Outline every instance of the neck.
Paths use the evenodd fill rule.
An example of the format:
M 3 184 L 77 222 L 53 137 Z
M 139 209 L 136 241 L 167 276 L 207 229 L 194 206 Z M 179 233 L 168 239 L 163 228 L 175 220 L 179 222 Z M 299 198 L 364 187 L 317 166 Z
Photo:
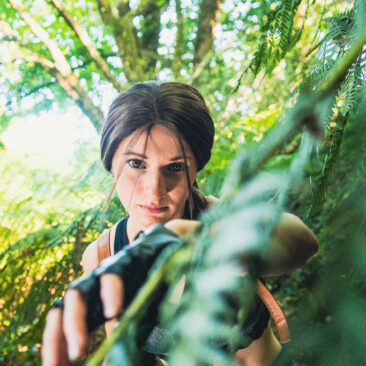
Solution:
M 135 224 L 131 218 L 129 217 L 127 221 L 127 234 L 128 242 L 131 243 L 141 231 L 145 230 L 144 229 Z

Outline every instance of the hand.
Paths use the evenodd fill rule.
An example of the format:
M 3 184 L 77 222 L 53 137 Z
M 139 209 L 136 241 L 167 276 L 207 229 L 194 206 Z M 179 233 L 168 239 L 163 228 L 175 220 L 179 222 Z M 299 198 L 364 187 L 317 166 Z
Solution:
M 122 305 L 128 306 L 147 277 L 150 269 L 159 255 L 167 246 L 182 243 L 174 233 L 160 224 L 150 229 L 142 236 L 135 240 L 128 249 L 104 260 L 99 267 L 89 274 L 71 283 L 66 293 L 64 301 L 64 309 L 52 309 L 47 318 L 43 339 L 42 356 L 44 365 L 68 365 L 70 361 L 78 358 L 86 351 L 88 333 L 107 320 L 116 317 L 121 313 Z M 129 280 L 123 283 L 122 278 Z
M 87 315 L 87 306 L 83 297 L 80 291 L 76 289 L 71 289 L 66 292 L 64 299 L 64 310 L 57 308 L 51 309 L 47 317 L 45 329 L 43 334 L 42 357 L 42 364 L 45 366 L 62 366 L 70 365 L 70 362 L 79 358 L 86 352 L 88 336 Z M 105 318 L 115 318 L 121 313 L 123 301 L 123 283 L 117 275 L 107 273 L 100 276 L 100 295 L 103 306 L 103 311 Z
M 164 224 L 165 227 L 181 237 L 183 237 L 189 234 L 199 226 L 200 222 L 195 220 L 179 219 L 174 219 Z

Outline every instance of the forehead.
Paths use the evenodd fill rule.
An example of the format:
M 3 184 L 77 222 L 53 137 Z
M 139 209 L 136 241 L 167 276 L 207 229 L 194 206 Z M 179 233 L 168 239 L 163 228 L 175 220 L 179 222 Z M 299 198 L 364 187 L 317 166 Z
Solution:
M 126 154 L 131 152 L 145 155 L 149 158 L 154 158 L 171 159 L 179 156 L 183 157 L 183 152 L 180 145 L 177 134 L 167 127 L 159 125 L 154 125 L 149 132 L 142 130 L 137 130 L 121 142 L 114 157 Z M 193 154 L 189 145 L 182 137 L 181 140 L 184 150 L 185 155 L 190 158 L 194 158 Z

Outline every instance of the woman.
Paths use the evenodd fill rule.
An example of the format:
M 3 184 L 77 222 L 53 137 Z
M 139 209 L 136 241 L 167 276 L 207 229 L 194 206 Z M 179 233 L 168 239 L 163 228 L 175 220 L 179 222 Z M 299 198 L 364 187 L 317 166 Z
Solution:
M 98 246 L 101 242 L 102 237 L 107 240 L 110 254 L 114 254 L 128 245 L 142 232 L 155 223 L 163 224 L 181 236 L 195 226 L 198 214 L 209 205 L 210 200 L 199 193 L 195 180 L 197 172 L 203 168 L 210 158 L 214 135 L 214 127 L 209 111 L 200 93 L 192 87 L 181 83 L 167 83 L 148 82 L 136 84 L 118 96 L 112 104 L 102 130 L 101 143 L 101 154 L 104 167 L 114 175 L 117 194 L 129 215 L 115 225 L 97 241 L 89 245 L 83 256 L 83 266 L 87 274 L 99 265 Z M 47 320 L 42 351 L 44 365 L 68 364 L 68 359 L 76 359 L 83 353 L 87 341 L 86 308 L 80 293 L 75 290 L 68 290 L 65 297 L 65 310 L 55 309 L 51 310 Z M 266 264 L 265 274 L 276 274 L 289 271 L 303 264 L 317 250 L 317 241 L 312 232 L 296 216 L 285 214 L 274 232 Z M 255 330 L 252 344 L 244 350 L 238 351 L 237 358 L 240 364 L 262 366 L 270 364 L 279 352 L 280 346 L 268 325 L 268 314 L 263 304 L 259 302 L 255 311 L 261 313 L 255 324 L 250 324 Z M 101 295 L 105 318 L 114 318 L 122 310 L 124 283 L 115 274 L 104 274 L 101 278 Z M 107 334 L 111 329 L 113 320 L 107 327 Z

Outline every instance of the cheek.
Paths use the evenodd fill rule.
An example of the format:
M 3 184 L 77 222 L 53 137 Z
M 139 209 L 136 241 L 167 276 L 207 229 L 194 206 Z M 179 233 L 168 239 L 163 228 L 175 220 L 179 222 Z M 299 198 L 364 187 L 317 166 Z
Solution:
M 181 202 L 185 203 L 188 198 L 189 193 L 188 182 L 185 174 L 178 178 L 180 179 L 173 182 L 173 179 L 171 183 L 172 188 L 170 191 L 170 195 L 173 201 L 177 203 Z M 196 178 L 196 171 L 193 167 L 189 171 L 190 184 L 189 182 L 189 184 L 191 188 Z
M 180 181 L 180 182 L 174 186 L 174 188 L 170 191 L 170 195 L 173 201 L 178 203 L 181 202 L 185 203 L 186 199 L 188 198 L 189 192 L 186 179 L 185 178 L 181 180 Z
M 123 173 L 118 177 L 118 180 L 116 184 L 116 189 L 120 200 L 123 206 L 124 206 L 127 210 L 130 203 L 133 198 L 134 194 L 136 194 L 136 190 L 138 186 L 138 177 L 132 174 L 133 175 L 129 174 Z
M 162 183 L 168 193 L 172 192 L 176 192 L 182 189 L 182 188 L 186 187 L 186 182 L 184 177 L 182 176 L 177 176 L 165 175 L 167 176 L 163 176 Z

